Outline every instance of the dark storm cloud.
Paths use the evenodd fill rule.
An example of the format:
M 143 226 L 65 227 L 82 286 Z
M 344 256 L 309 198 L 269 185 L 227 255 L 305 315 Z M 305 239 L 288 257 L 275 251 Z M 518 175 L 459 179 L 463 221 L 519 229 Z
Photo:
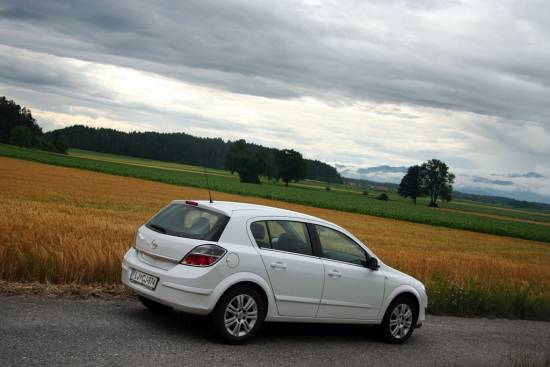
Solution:
M 495 8 L 495 14 L 480 18 L 473 16 L 470 22 L 437 29 L 460 18 L 460 2 L 404 1 L 342 2 L 322 6 L 280 2 L 202 1 L 198 2 L 94 1 L 7 1 L 0 6 L 0 30 L 3 44 L 74 58 L 133 67 L 236 92 L 267 97 L 288 98 L 306 95 L 334 99 L 336 94 L 343 99 L 401 103 L 472 112 L 509 119 L 534 120 L 547 126 L 550 119 L 550 67 L 549 28 L 544 16 L 550 7 L 547 3 L 534 1 L 523 5 L 511 3 Z M 436 27 L 430 26 L 438 16 L 441 23 Z

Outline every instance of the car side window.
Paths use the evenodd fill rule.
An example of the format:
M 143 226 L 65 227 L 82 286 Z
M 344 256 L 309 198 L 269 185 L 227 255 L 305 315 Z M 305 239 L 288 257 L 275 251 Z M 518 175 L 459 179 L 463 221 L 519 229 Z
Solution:
M 335 230 L 323 226 L 315 225 L 316 232 L 320 242 L 323 257 L 329 259 L 360 265 L 364 265 L 366 262 L 366 252 L 355 242 L 345 235 Z
M 257 222 L 253 222 L 250 226 L 251 231 L 257 244 L 261 248 L 271 248 L 270 237 L 269 239 L 266 223 L 265 221 L 259 221 Z
M 266 248 L 270 248 L 276 250 L 308 255 L 313 255 L 313 251 L 306 224 L 301 222 L 291 221 L 265 221 L 255 222 L 251 224 L 251 231 L 259 247 Z

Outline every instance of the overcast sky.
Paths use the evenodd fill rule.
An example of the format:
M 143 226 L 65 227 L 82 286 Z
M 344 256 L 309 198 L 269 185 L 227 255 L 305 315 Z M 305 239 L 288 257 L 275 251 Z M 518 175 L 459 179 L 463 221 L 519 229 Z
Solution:
M 432 158 L 443 159 L 458 175 L 457 186 L 499 190 L 519 198 L 518 192 L 527 192 L 542 200 L 550 200 L 550 1 L 477 0 L 471 1 L 401 0 L 345 1 L 166 1 L 0 1 L 0 94 L 31 108 L 39 123 L 47 130 L 77 123 L 131 130 L 181 131 L 201 136 L 214 136 L 232 140 L 239 138 L 269 146 L 299 150 L 306 156 L 337 164 L 350 175 L 363 176 L 361 168 L 381 165 L 406 166 Z

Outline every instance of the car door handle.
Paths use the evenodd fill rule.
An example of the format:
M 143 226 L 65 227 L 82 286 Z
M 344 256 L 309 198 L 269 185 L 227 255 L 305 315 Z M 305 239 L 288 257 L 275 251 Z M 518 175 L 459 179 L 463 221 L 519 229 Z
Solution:
M 339 272 L 341 271 L 335 270 L 330 270 L 332 271 L 328 271 L 328 276 L 332 278 L 339 278 L 343 275 Z
M 284 270 L 286 269 L 286 264 L 280 261 L 276 261 L 271 263 L 270 266 L 275 269 Z

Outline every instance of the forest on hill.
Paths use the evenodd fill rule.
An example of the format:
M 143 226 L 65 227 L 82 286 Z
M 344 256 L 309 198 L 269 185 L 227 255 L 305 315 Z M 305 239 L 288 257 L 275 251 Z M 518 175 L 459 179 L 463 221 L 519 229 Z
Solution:
M 126 132 L 104 128 L 96 128 L 80 125 L 75 125 L 47 133 L 62 135 L 69 147 L 93 151 L 166 161 L 219 169 L 225 169 L 226 157 L 232 143 L 219 138 L 207 138 L 197 137 L 184 133 L 134 132 Z M 306 168 L 304 178 L 333 183 L 341 183 L 342 179 L 336 169 L 328 164 L 317 160 L 304 159 Z M 270 148 L 255 144 L 246 143 L 251 154 L 257 154 L 265 157 L 267 168 L 274 166 L 277 154 L 281 150 L 274 148 Z

